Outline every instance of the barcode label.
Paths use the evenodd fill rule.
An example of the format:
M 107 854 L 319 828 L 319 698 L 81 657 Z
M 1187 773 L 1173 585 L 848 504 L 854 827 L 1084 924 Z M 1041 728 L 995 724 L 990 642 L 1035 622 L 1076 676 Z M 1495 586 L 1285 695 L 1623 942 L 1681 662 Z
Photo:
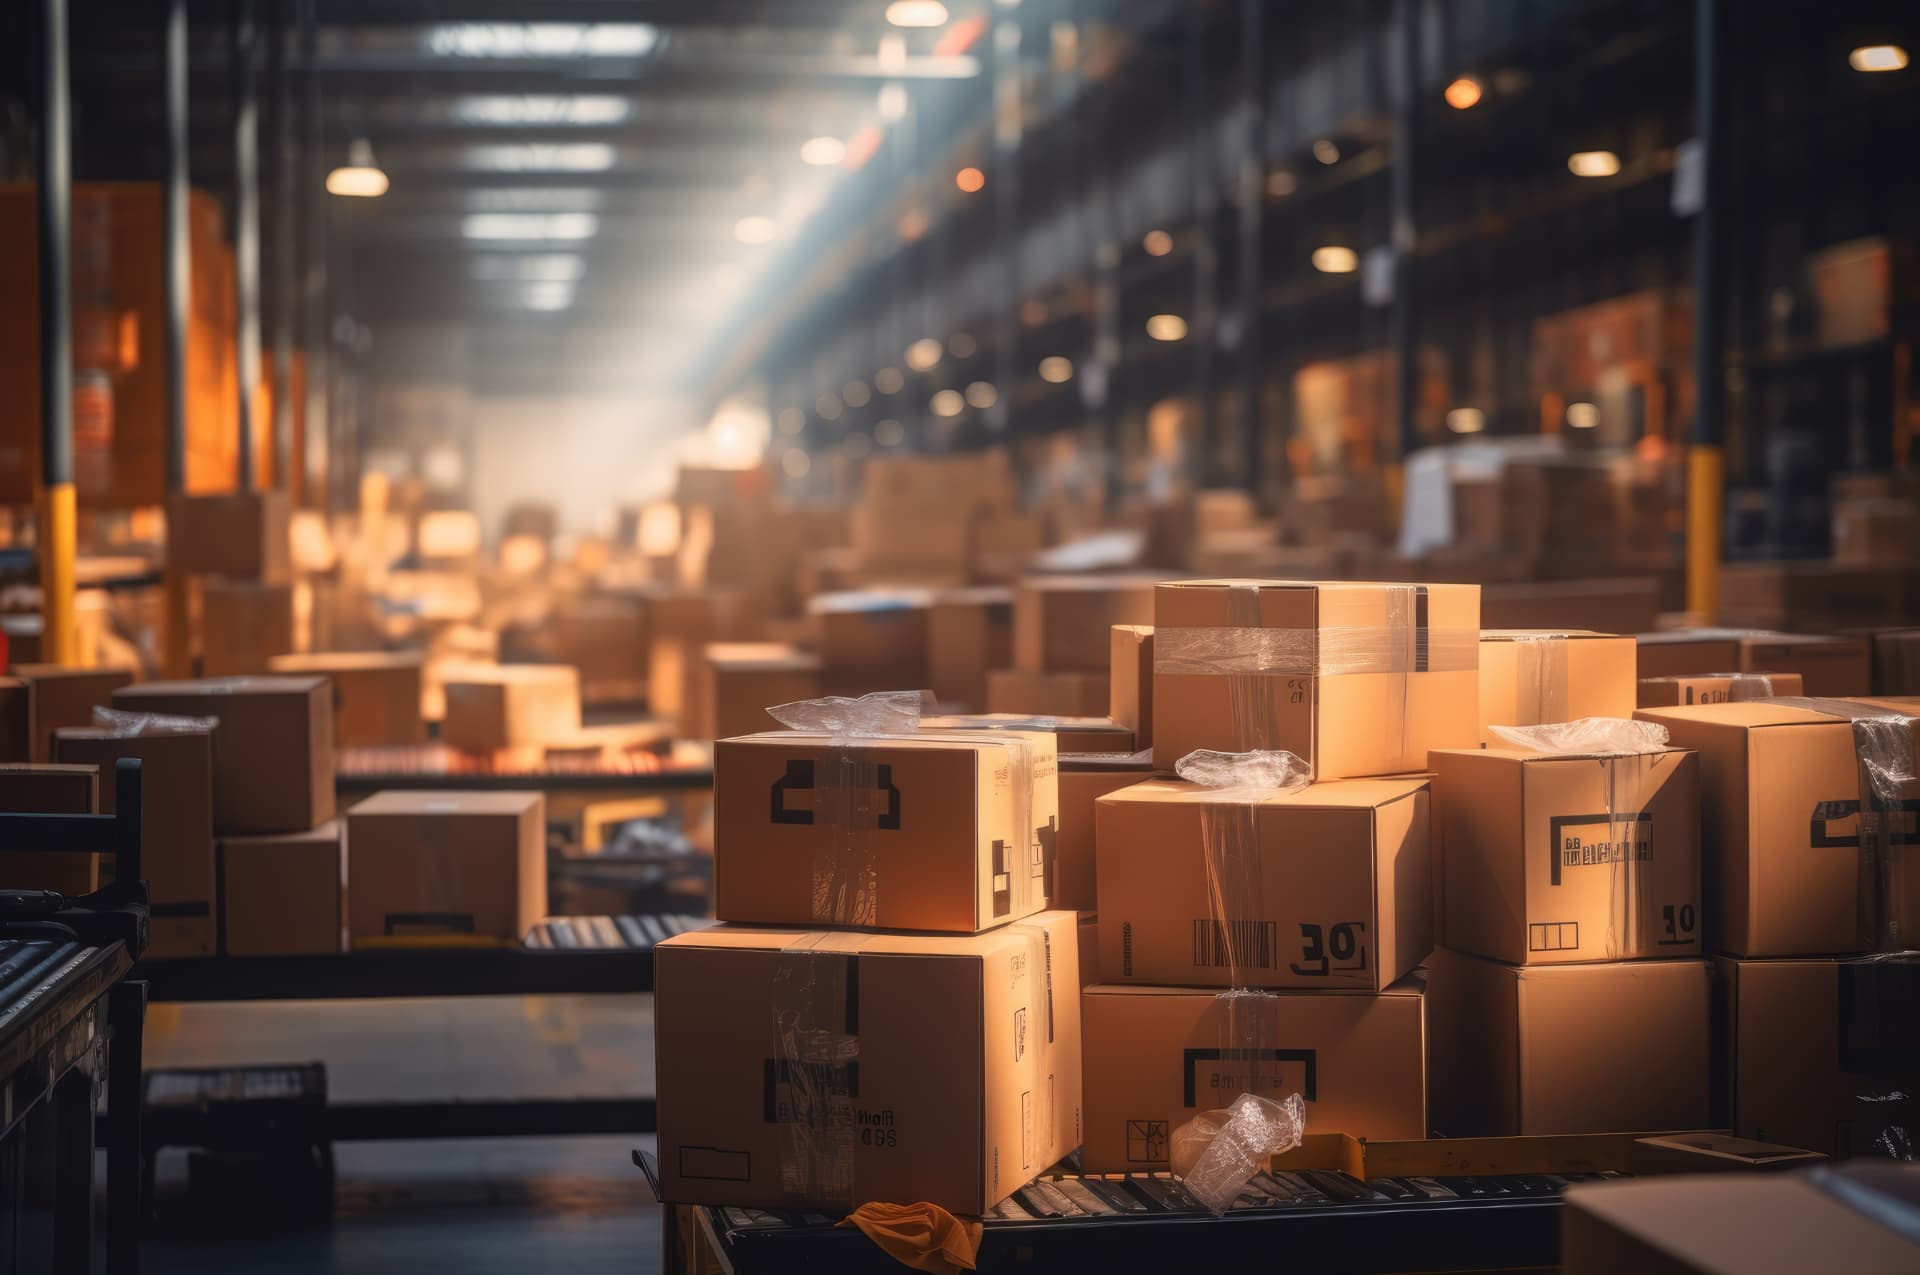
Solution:
M 1203 967 L 1276 968 L 1278 963 L 1277 923 L 1270 921 L 1240 920 L 1224 922 L 1212 919 L 1193 921 L 1193 965 Z

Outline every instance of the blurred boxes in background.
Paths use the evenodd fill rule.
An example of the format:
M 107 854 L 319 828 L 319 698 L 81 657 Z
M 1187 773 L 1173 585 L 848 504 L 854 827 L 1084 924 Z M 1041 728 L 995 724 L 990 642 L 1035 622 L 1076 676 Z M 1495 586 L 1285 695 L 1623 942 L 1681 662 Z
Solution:
M 1650 631 L 1663 608 L 1661 584 L 1657 578 L 1638 576 L 1621 578 L 1556 580 L 1538 583 L 1489 583 L 1482 593 L 1482 624 L 1489 629 L 1545 629 L 1586 630 L 1622 634 Z
M 217 575 L 276 583 L 288 581 L 291 572 L 290 507 L 288 494 L 284 490 L 267 489 L 212 495 L 174 495 L 168 503 L 167 551 L 169 567 L 192 574 Z
M 487 752 L 497 749 L 537 746 L 581 728 L 580 678 L 578 670 L 569 665 L 501 665 L 490 669 L 469 671 L 443 684 L 447 710 L 440 737 L 450 747 L 473 752 Z
M 1877 632 L 1872 637 L 1873 691 L 1876 695 L 1920 696 L 1920 627 Z
M 1882 499 L 1842 503 L 1837 501 L 1832 506 L 1832 554 L 1836 564 L 1863 565 L 1920 566 L 1920 506 L 1906 500 Z
M 823 669 L 819 658 L 783 643 L 714 643 L 705 647 L 706 678 L 694 724 L 682 731 L 682 737 L 693 739 L 721 739 L 780 728 L 766 709 L 819 696 Z
M 220 839 L 220 928 L 225 956 L 327 955 L 342 952 L 346 925 L 345 903 L 347 883 L 343 820 L 337 819 L 305 832 Z
M 361 802 L 347 814 L 349 932 L 354 948 L 377 946 L 392 940 L 445 939 L 453 941 L 491 940 L 506 946 L 517 945 L 536 921 L 547 914 L 545 799 L 538 793 L 386 791 Z
M 1684 629 L 1638 634 L 1637 664 L 1641 677 L 1726 673 L 1799 673 L 1806 695 L 1818 697 L 1868 695 L 1871 682 L 1871 660 L 1865 639 L 1719 629 Z
M 1796 628 L 1818 632 L 1834 632 L 1853 628 L 1900 624 L 1920 616 L 1920 574 L 1905 566 L 1795 561 L 1725 563 L 1720 569 L 1720 623 L 1758 629 Z
M 880 690 L 922 689 L 928 685 L 930 596 L 922 591 L 871 591 L 822 595 L 811 600 L 808 611 L 818 622 L 821 685 L 827 693 L 854 696 Z
M 985 710 L 990 713 L 1029 716 L 1098 716 L 1105 714 L 1110 696 L 1110 679 L 1105 671 L 1030 672 L 1018 670 L 995 669 L 988 672 Z
M 1638 707 L 1686 706 L 1782 696 L 1799 696 L 1804 693 L 1803 680 L 1798 673 L 1767 673 L 1747 674 L 1731 673 L 1723 675 L 1682 675 L 1642 678 L 1638 687 Z
M 979 712 L 986 709 L 988 671 L 1009 665 L 1012 657 L 1013 591 L 999 586 L 937 592 L 933 595 L 927 618 L 927 684 L 940 702 L 961 705 Z
M 720 589 L 655 588 L 641 593 L 646 602 L 649 651 L 647 682 L 648 706 L 653 716 L 676 722 L 700 694 L 697 682 L 705 676 L 704 647 L 713 642 L 754 640 L 761 613 L 759 600 L 744 592 Z
M 274 657 L 290 654 L 294 649 L 294 606 L 292 585 L 228 579 L 206 579 L 202 588 L 202 673 L 208 677 L 266 673 Z
M 130 671 L 113 669 L 67 668 L 51 664 L 15 663 L 13 674 L 28 684 L 31 700 L 31 719 L 34 736 L 33 760 L 43 761 L 52 759 L 52 739 L 57 730 L 67 727 L 85 727 L 93 725 L 93 709 L 111 705 L 116 692 L 133 684 L 134 676 Z
M 92 764 L 0 764 L 0 813 L 91 814 L 98 812 L 99 767 Z M 93 891 L 99 884 L 99 855 L 85 853 L 0 851 L 0 890 L 53 890 L 73 898 Z
M 1151 625 L 1114 625 L 1110 631 L 1110 674 L 1108 715 L 1134 732 L 1134 749 L 1151 749 L 1153 745 L 1153 665 L 1154 631 Z
M 336 744 L 341 747 L 409 746 L 424 743 L 426 735 L 421 706 L 424 657 L 420 652 L 341 652 L 337 653 L 282 655 L 269 662 L 272 673 L 323 676 L 331 683 Z
M 1496 725 L 1529 725 L 1573 721 L 1590 716 L 1629 718 L 1636 706 L 1636 643 L 1634 637 L 1592 631 L 1536 629 L 1500 630 L 1483 628 L 1479 647 L 1481 743 L 1496 746 L 1504 742 L 1489 729 Z
M 1013 667 L 1031 673 L 1077 670 L 1107 672 L 1111 653 L 1111 628 L 1117 624 L 1152 624 L 1154 605 L 1154 579 L 1147 577 L 1103 576 L 1051 576 L 1024 579 L 1017 588 L 1014 603 Z

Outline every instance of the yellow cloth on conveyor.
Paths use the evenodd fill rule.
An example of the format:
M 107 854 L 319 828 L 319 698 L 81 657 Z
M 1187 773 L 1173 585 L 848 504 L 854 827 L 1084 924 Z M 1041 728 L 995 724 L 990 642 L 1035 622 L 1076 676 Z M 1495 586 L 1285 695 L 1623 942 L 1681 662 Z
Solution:
M 861 1206 L 838 1224 L 856 1226 L 888 1254 L 909 1268 L 945 1275 L 974 1270 L 982 1235 L 982 1223 L 976 1219 L 960 1219 L 941 1207 L 925 1202 L 907 1205 L 872 1203 Z

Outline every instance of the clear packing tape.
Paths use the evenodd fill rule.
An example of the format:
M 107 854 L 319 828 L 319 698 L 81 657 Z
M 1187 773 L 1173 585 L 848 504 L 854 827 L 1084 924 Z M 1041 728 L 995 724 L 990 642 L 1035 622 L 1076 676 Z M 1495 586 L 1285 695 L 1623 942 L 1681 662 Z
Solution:
M 1213 790 L 1215 801 L 1201 809 L 1202 846 L 1214 940 L 1225 956 L 1228 988 L 1216 998 L 1212 1016 L 1218 1025 L 1220 1067 L 1239 1081 L 1240 1094 L 1223 1109 L 1203 1110 L 1171 1133 L 1170 1162 L 1189 1193 L 1217 1215 L 1229 1210 L 1254 1175 L 1264 1170 L 1271 1156 L 1299 1146 L 1305 1127 L 1304 1103 L 1298 1092 L 1279 1100 L 1265 1096 L 1278 1091 L 1283 1081 L 1277 1025 L 1279 998 L 1272 992 L 1241 986 L 1240 972 L 1261 921 L 1265 894 L 1258 826 L 1259 803 L 1267 797 L 1304 788 L 1311 780 L 1311 768 L 1291 752 L 1260 750 L 1237 754 L 1198 749 L 1176 762 L 1176 773 L 1184 780 Z
M 769 707 L 768 713 L 797 735 L 827 735 L 827 760 L 814 774 L 814 823 L 836 830 L 816 852 L 812 871 L 814 923 L 830 928 L 801 936 L 782 951 L 771 982 L 775 1077 L 768 1115 L 786 1125 L 789 1146 L 780 1166 L 783 1188 L 799 1203 L 846 1213 L 865 1200 L 854 1200 L 854 1156 L 875 1128 L 860 1121 L 859 953 L 871 938 L 847 928 L 875 926 L 879 914 L 875 834 L 898 826 L 898 795 L 868 753 L 891 742 L 928 740 L 918 724 L 933 702 L 926 691 L 895 691 L 852 698 L 832 696 Z M 1042 847 L 1032 823 L 1033 752 L 1030 740 L 1016 731 L 941 732 L 939 736 L 990 745 L 1006 752 L 1013 800 L 1005 869 L 1013 916 L 1026 915 L 1043 880 Z M 1016 922 L 997 931 L 1026 939 L 1020 967 L 1045 991 L 1044 1015 L 1032 1013 L 1017 1048 L 1031 1072 L 1028 1138 L 1053 1128 L 1051 1046 L 1055 1031 L 1049 945 L 1044 928 Z
M 113 738 L 134 738 L 146 736 L 214 731 L 218 724 L 218 718 L 150 713 L 137 713 L 97 706 L 92 709 L 92 723 L 94 728 L 110 733 Z
M 1639 938 L 1654 907 L 1652 874 L 1642 866 L 1650 862 L 1654 843 L 1645 808 L 1653 793 L 1653 758 L 1668 750 L 1668 729 L 1656 723 L 1628 719 L 1593 717 L 1570 721 L 1521 726 L 1492 725 L 1490 731 L 1514 747 L 1549 757 L 1592 760 L 1600 767 L 1605 825 L 1599 844 L 1582 844 L 1577 850 L 1581 867 L 1604 863 L 1608 870 L 1608 921 L 1604 957 L 1610 961 L 1643 955 Z M 1564 863 L 1570 847 L 1556 845 L 1557 863 Z
M 1264 626 L 1261 614 L 1261 585 L 1257 582 L 1235 582 L 1227 585 L 1228 621 L 1226 625 L 1155 628 L 1155 673 L 1228 677 L 1234 746 L 1249 751 L 1270 750 L 1291 741 L 1279 738 L 1274 679 L 1360 674 L 1400 674 L 1471 670 L 1479 666 L 1479 628 L 1433 628 L 1426 622 L 1427 591 L 1420 585 L 1386 585 L 1386 613 L 1382 625 L 1281 628 Z M 1403 696 L 1402 754 L 1407 736 Z

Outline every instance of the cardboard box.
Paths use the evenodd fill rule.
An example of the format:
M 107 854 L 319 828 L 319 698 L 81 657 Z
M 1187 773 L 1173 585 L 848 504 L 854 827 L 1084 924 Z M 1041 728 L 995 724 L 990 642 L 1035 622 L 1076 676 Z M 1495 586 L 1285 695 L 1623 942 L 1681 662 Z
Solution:
M 291 509 L 287 492 L 272 489 L 208 495 L 175 494 L 168 502 L 167 558 L 171 568 L 191 574 L 217 575 L 270 582 L 286 582 L 291 572 Z
M 1833 559 L 1838 565 L 1920 565 L 1920 507 L 1900 498 L 1834 504 L 1832 511 L 1831 531 Z
M 673 1202 L 775 1208 L 847 1208 L 867 1201 L 930 1202 L 961 1215 L 979 1215 L 1075 1147 L 1081 1119 L 1081 1034 L 1075 913 L 1055 910 L 976 936 L 812 932 L 721 926 L 674 936 L 655 949 L 656 1064 L 662 1196 Z M 846 1061 L 812 1061 L 804 1051 L 836 1041 Z M 793 1064 L 802 1058 L 809 1085 L 796 1084 Z
M 715 914 L 724 920 L 764 924 L 822 924 L 972 933 L 1045 909 L 1053 893 L 1059 811 L 1057 754 L 1050 734 L 1005 732 L 1004 742 L 981 735 L 896 737 L 865 743 L 784 730 L 719 741 L 715 748 Z
M 868 504 L 855 507 L 852 517 L 852 546 L 856 560 L 868 571 L 900 571 L 949 575 L 964 582 L 972 555 L 969 515 L 927 509 L 878 507 Z
M 276 674 L 324 676 L 331 684 L 336 745 L 340 747 L 412 746 L 425 743 L 426 731 L 421 709 L 425 657 L 420 652 L 396 652 L 336 652 L 279 656 L 270 661 L 270 670 Z
M 1418 979 L 1408 978 L 1383 992 L 1285 991 L 1236 1002 L 1237 1020 L 1229 1026 L 1228 1003 L 1210 989 L 1090 985 L 1083 994 L 1085 1140 L 1081 1155 L 1087 1172 L 1140 1172 L 1167 1168 L 1170 1133 L 1200 1111 L 1224 1108 L 1242 1091 L 1277 1099 L 1299 1092 L 1305 1101 L 1308 1130 L 1382 1140 L 1424 1138 L 1428 1128 L 1425 1012 Z M 1267 1043 L 1257 1064 L 1241 1058 L 1249 1039 Z
M 1155 592 L 1155 765 L 1166 770 L 1192 750 L 1287 749 L 1309 763 L 1317 780 L 1420 771 L 1434 748 L 1470 747 L 1478 741 L 1479 587 L 1471 585 L 1186 581 L 1160 584 Z
M 1875 695 L 1920 696 L 1920 627 L 1877 632 L 1872 637 L 1873 691 Z
M 441 740 L 450 747 L 478 753 L 512 747 L 534 747 L 577 731 L 581 724 L 579 671 L 570 665 L 500 665 L 491 669 L 471 671 L 445 683 L 446 716 L 442 727 Z
M 1007 666 L 1012 660 L 1013 591 L 1005 587 L 944 591 L 933 596 L 927 627 L 929 684 L 938 700 L 984 711 L 988 670 Z
M 228 956 L 330 955 L 343 951 L 346 931 L 347 868 L 342 821 L 336 818 L 318 828 L 298 833 L 223 838 L 219 845 L 220 883 L 219 911 L 223 953 Z
M 1706 933 L 1709 948 L 1743 956 L 1838 955 L 1863 950 L 1857 917 L 1859 774 L 1852 723 L 1823 713 L 1762 701 L 1636 711 L 1637 717 L 1666 726 L 1672 745 L 1694 749 L 1700 757 Z M 1920 897 L 1904 901 L 1905 917 L 1920 917 Z M 1920 896 L 1920 873 L 1906 874 L 1916 896 Z
M 1572 721 L 1587 717 L 1629 718 L 1636 706 L 1636 643 L 1633 637 L 1587 631 L 1483 630 L 1479 647 L 1481 743 L 1492 746 L 1504 743 L 1490 728 L 1495 725 L 1529 725 Z
M 624 704 L 641 702 L 646 696 L 650 654 L 647 607 L 631 594 L 571 598 L 547 621 L 546 628 L 554 649 L 552 662 L 574 665 L 579 671 L 583 704 Z
M 1640 679 L 1638 687 L 1638 707 L 1664 707 L 1733 702 L 1804 694 L 1803 678 L 1797 673 L 1732 673 L 1720 675 L 1678 675 Z
M 1146 625 L 1115 625 L 1110 631 L 1110 680 L 1108 716 L 1133 730 L 1136 749 L 1151 749 L 1153 744 L 1153 627 Z
M 1101 982 L 1098 976 L 1098 938 L 1097 917 L 1092 913 L 1080 912 L 1077 926 L 1080 981 L 1082 988 Z
M 986 711 L 991 714 L 1082 717 L 1104 715 L 1110 695 L 1110 682 L 1106 673 L 1081 671 L 1035 673 L 1018 670 L 994 669 L 987 673 Z
M 1096 802 L 1100 797 L 1148 779 L 1152 775 L 1151 758 L 1143 753 L 1126 756 L 1094 755 L 1063 755 L 1060 760 L 1060 825 L 1056 855 L 1056 905 L 1089 911 L 1096 907 Z
M 1427 992 L 1431 1049 L 1433 1126 L 1446 1137 L 1511 1136 L 1704 1128 L 1708 1126 L 1710 978 L 1707 962 L 1690 959 L 1515 967 L 1440 948 L 1429 958 Z
M 72 765 L 0 763 L 0 813 L 92 814 L 98 812 L 98 766 Z M 99 885 L 99 855 L 85 853 L 0 851 L 0 889 L 51 890 L 73 897 L 93 892 Z
M 1713 1132 L 1699 1132 L 1636 1139 L 1629 1152 L 1632 1175 L 1776 1172 L 1807 1167 L 1828 1160 L 1820 1153 Z
M 217 719 L 213 742 L 214 829 L 222 835 L 296 831 L 318 826 L 333 817 L 336 809 L 331 687 L 325 678 L 305 676 L 265 676 L 152 683 L 125 687 L 113 694 L 113 707 L 127 711 Z
M 1039 516 L 1001 511 L 984 511 L 975 517 L 970 529 L 973 578 L 984 581 L 1017 581 L 1026 574 L 1032 559 L 1046 547 L 1045 523 Z
M 818 697 L 821 693 L 821 663 L 818 657 L 780 643 L 715 643 L 705 647 L 708 675 L 698 724 L 707 728 L 703 731 L 683 730 L 684 738 L 717 739 L 775 729 L 778 724 L 766 713 L 769 707 Z M 712 705 L 712 721 L 706 721 L 705 705 Z
M 1871 674 L 1869 650 L 1863 639 L 1717 629 L 1696 629 L 1639 633 L 1638 665 L 1641 677 L 1738 672 L 1799 673 L 1807 696 L 1822 697 L 1863 695 L 1869 693 Z
M 1727 1105 L 1714 1119 L 1739 1135 L 1800 1148 L 1838 1158 L 1887 1154 L 1875 1144 L 1888 1125 L 1900 1124 L 1911 1130 L 1920 1119 L 1920 1047 L 1916 1047 L 1912 1001 L 1916 970 L 1911 961 L 1844 962 L 1827 959 L 1745 960 L 1721 956 L 1715 960 L 1721 1053 Z M 1908 1095 L 1905 1101 L 1888 1100 L 1896 1092 Z
M 704 649 L 709 643 L 752 639 L 760 610 L 754 597 L 743 592 L 715 589 L 663 589 L 646 592 L 649 651 L 647 682 L 649 712 L 654 716 L 676 722 L 698 698 L 700 682 L 704 679 Z
M 920 724 L 923 730 L 970 732 L 1019 731 L 1040 731 L 1054 736 L 1058 753 L 1063 760 L 1071 754 L 1132 754 L 1136 749 L 1132 732 L 1109 718 L 985 713 L 981 714 L 941 715 L 923 717 Z
M 35 737 L 33 726 L 33 693 L 28 681 L 15 677 L 0 677 L 0 763 L 9 764 L 29 763 L 34 759 Z
M 1908 619 L 1914 585 L 1912 568 L 1902 565 L 1868 565 L 1814 561 L 1723 563 L 1719 573 L 1720 607 L 1717 619 L 1724 624 L 1757 628 L 1794 628 L 1822 632 L 1900 623 Z
M 1684 1180 L 1624 1181 L 1576 1185 L 1563 1195 L 1560 1275 L 1796 1275 L 1824 1271 L 1866 1275 L 1902 1275 L 1920 1268 L 1920 1247 L 1827 1187 L 1796 1173 L 1775 1175 L 1703 1176 Z
M 55 738 L 54 753 L 60 763 L 97 767 L 99 774 L 112 775 L 120 758 L 138 758 L 142 769 L 142 871 L 149 884 L 151 906 L 148 957 L 209 957 L 216 952 L 214 817 L 215 733 L 200 730 L 128 735 L 89 727 L 60 729 Z M 116 809 L 116 785 L 110 781 L 99 786 L 99 812 L 110 814 Z
M 55 731 L 63 728 L 92 726 L 94 708 L 110 706 L 116 692 L 133 684 L 135 675 L 126 669 L 69 668 L 51 664 L 27 663 L 14 665 L 13 674 L 28 683 L 31 689 L 31 719 L 35 742 L 33 760 L 43 761 L 52 759 L 52 742 Z
M 875 591 L 824 595 L 811 600 L 808 612 L 819 619 L 823 687 L 830 693 L 853 696 L 881 690 L 920 689 L 928 684 L 929 596 L 919 591 Z
M 1629 633 L 1651 630 L 1661 609 L 1661 581 L 1652 575 L 1617 578 L 1494 583 L 1487 585 L 1483 593 L 1481 623 L 1491 629 L 1555 629 Z
M 1413 968 L 1433 946 L 1432 873 L 1428 784 L 1424 777 L 1385 780 L 1328 782 L 1262 799 L 1252 817 L 1257 856 L 1240 857 L 1248 820 L 1246 800 L 1175 779 L 1151 779 L 1096 800 L 1096 869 L 1102 969 L 1112 983 L 1382 990 Z M 1214 853 L 1232 861 L 1211 865 L 1204 837 L 1210 819 L 1224 843 Z M 1215 899 L 1215 875 L 1244 897 Z
M 1439 882 L 1439 943 L 1518 966 L 1699 955 L 1702 949 L 1699 768 L 1697 755 L 1680 748 L 1636 756 L 1552 756 L 1510 748 L 1432 752 L 1435 844 Z
M 227 676 L 265 673 L 274 657 L 289 654 L 295 649 L 293 587 L 288 584 L 274 584 L 243 580 L 212 579 L 205 582 L 202 592 L 202 669 L 205 676 Z
M 1072 670 L 1106 672 L 1109 667 L 1112 625 L 1153 623 L 1155 580 L 1151 577 L 1123 576 L 1049 576 L 1024 579 L 1017 588 L 1014 605 L 1014 667 L 1027 673 Z
M 348 899 L 349 935 L 354 947 L 435 936 L 492 938 L 503 945 L 517 945 L 534 923 L 547 914 L 545 800 L 538 793 L 397 791 L 382 792 L 352 808 L 347 814 Z

